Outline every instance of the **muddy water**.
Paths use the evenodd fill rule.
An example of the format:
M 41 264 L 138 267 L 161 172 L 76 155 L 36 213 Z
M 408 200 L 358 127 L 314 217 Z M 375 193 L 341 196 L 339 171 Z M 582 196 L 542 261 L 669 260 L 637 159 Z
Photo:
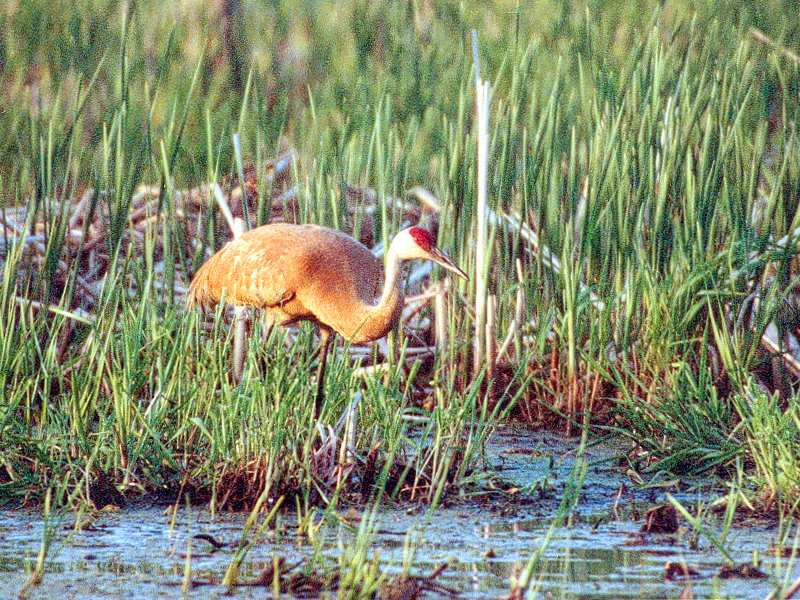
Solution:
M 621 485 L 632 486 L 616 465 L 619 448 L 604 446 L 589 449 L 590 466 L 581 501 L 569 527 L 559 528 L 544 550 L 533 597 L 580 598 L 678 598 L 689 584 L 695 597 L 764 598 L 781 578 L 800 576 L 800 566 L 770 558 L 766 551 L 775 541 L 776 531 L 762 524 L 736 528 L 729 534 L 728 547 L 736 562 L 751 561 L 754 553 L 764 556 L 761 568 L 771 577 L 759 580 L 717 578 L 722 556 L 704 537 L 696 541 L 688 530 L 675 535 L 638 535 L 642 521 L 631 519 L 652 503 L 662 500 L 662 491 L 628 489 L 617 504 L 619 520 L 611 511 Z M 412 573 L 426 574 L 445 561 L 451 565 L 437 581 L 470 598 L 498 597 L 508 593 L 510 579 L 542 544 L 574 461 L 575 444 L 547 434 L 533 434 L 506 429 L 495 435 L 487 449 L 487 465 L 505 480 L 503 487 L 520 489 L 518 493 L 488 495 L 459 501 L 438 509 L 433 515 L 406 507 L 385 509 L 380 515 L 372 545 L 387 571 L 400 571 L 409 546 L 415 547 Z M 59 525 L 42 585 L 32 590 L 29 597 L 168 598 L 179 596 L 188 545 L 192 544 L 192 568 L 195 579 L 221 579 L 233 555 L 229 546 L 215 551 L 209 543 L 191 537 L 204 532 L 225 543 L 238 542 L 245 517 L 241 515 L 210 515 L 206 512 L 182 510 L 173 525 L 162 507 L 141 506 L 101 516 L 90 531 L 72 532 L 68 517 Z M 36 559 L 44 525 L 39 514 L 21 511 L 0 511 L 0 598 L 16 597 Z M 281 516 L 275 529 L 251 550 L 243 569 L 243 578 L 252 577 L 277 555 L 292 563 L 313 556 L 314 546 L 296 535 L 292 516 Z M 322 528 L 319 560 L 332 564 L 356 535 L 352 529 L 336 522 Z M 691 582 L 670 582 L 663 579 L 666 561 L 684 561 L 699 573 Z M 673 493 L 691 506 L 708 496 L 701 484 Z M 223 597 L 226 590 L 219 585 L 194 589 L 191 597 Z M 241 588 L 233 591 L 235 598 L 264 597 L 264 588 Z

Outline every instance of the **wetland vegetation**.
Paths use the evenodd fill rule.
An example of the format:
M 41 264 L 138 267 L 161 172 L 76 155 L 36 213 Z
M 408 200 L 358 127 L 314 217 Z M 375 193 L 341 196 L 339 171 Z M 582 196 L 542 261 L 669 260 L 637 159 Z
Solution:
M 86 0 L 64 4 L 33 0 L 0 7 L 0 390 L 0 535 L 19 543 L 0 547 L 1 569 L 16 575 L 14 593 L 45 594 L 49 570 L 86 568 L 53 557 L 107 519 L 152 519 L 162 536 L 164 517 L 141 503 L 171 506 L 172 530 L 222 518 L 225 548 L 196 575 L 207 542 L 187 536 L 163 544 L 171 559 L 136 571 L 167 596 L 208 584 L 248 594 L 246 583 L 298 594 L 300 585 L 341 597 L 384 597 L 428 589 L 438 593 L 591 596 L 632 556 L 609 542 L 592 587 L 583 587 L 586 572 L 570 567 L 568 538 L 619 529 L 633 535 L 652 504 L 673 515 L 679 532 L 643 532 L 642 552 L 666 552 L 656 577 L 681 583 L 631 594 L 680 595 L 687 585 L 703 596 L 740 596 L 755 579 L 730 588 L 718 568 L 758 563 L 765 572 L 757 590 L 780 599 L 797 576 L 797 517 L 800 512 L 800 335 L 797 244 L 800 233 L 800 25 L 795 2 L 568 3 L 412 1 L 402 3 L 226 0 L 217 3 Z M 420 223 L 473 279 L 448 281 L 441 269 L 415 265 L 407 273 L 403 322 L 386 341 L 363 348 L 340 343 L 330 358 L 320 424 L 313 419 L 315 344 L 311 327 L 267 331 L 257 316 L 187 311 L 185 289 L 200 264 L 231 237 L 236 218 L 247 227 L 271 221 L 314 222 L 345 230 L 379 254 L 399 228 Z M 459 510 L 482 522 L 536 532 L 509 546 L 501 576 L 452 576 L 471 562 L 426 550 L 426 535 L 385 536 L 386 523 L 409 512 L 457 528 Z M 510 425 L 559 433 L 559 439 L 528 433 L 498 449 Z M 232 361 L 237 322 L 245 324 L 243 364 Z M 596 479 L 597 459 L 614 472 L 614 494 Z M 501 469 L 508 456 L 533 479 Z M 541 466 L 569 455 L 567 470 Z M 132 569 L 123 561 L 102 574 Z

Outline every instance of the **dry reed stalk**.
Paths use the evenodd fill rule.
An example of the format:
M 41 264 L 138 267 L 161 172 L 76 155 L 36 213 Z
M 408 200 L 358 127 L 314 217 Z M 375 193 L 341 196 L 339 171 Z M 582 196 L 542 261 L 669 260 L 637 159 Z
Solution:
M 521 239 L 525 241 L 529 249 L 533 254 L 541 257 L 543 265 L 556 274 L 560 274 L 561 270 L 561 264 L 559 259 L 545 244 L 541 244 L 537 233 L 531 229 L 529 225 L 523 221 L 520 215 L 516 214 L 507 214 L 503 213 L 502 219 L 506 221 L 508 229 L 509 226 L 519 233 Z M 600 311 L 604 310 L 605 306 L 604 302 L 582 282 L 579 282 L 579 288 L 582 294 L 588 293 L 591 303 L 596 309 Z M 494 222 L 501 223 L 501 218 L 492 211 L 489 218 Z
M 69 311 L 53 305 L 46 305 L 39 302 L 18 296 L 14 296 L 14 302 L 19 306 L 29 307 L 35 310 L 47 310 L 55 314 L 59 314 L 69 319 L 77 321 L 86 324 L 90 324 L 94 322 L 94 316 L 80 308 Z
M 488 297 L 487 307 L 486 330 L 485 334 L 486 352 L 487 374 L 487 381 L 491 382 L 494 377 L 497 359 L 496 334 L 497 301 L 496 296 L 493 294 Z
M 216 182 L 212 182 L 211 187 L 213 191 L 213 196 L 230 229 L 233 236 L 236 237 L 236 232 L 237 226 L 235 222 L 229 205 L 220 187 Z
M 234 307 L 234 328 L 233 371 L 234 377 L 237 381 L 241 380 L 243 374 L 245 355 L 245 343 L 247 323 L 247 309 L 242 307 Z M 239 238 L 245 232 L 245 223 L 243 219 L 233 217 L 230 207 L 224 196 L 220 187 L 215 181 L 210 184 L 213 191 L 213 196 L 218 206 L 230 228 L 234 240 Z
M 435 213 L 441 213 L 441 205 L 437 197 L 428 190 L 420 186 L 415 187 L 410 189 L 408 193 L 416 197 L 424 207 Z
M 762 31 L 756 28 L 750 28 L 750 35 L 756 40 L 775 49 L 797 65 L 800 66 L 800 56 L 788 48 L 774 41 Z
M 92 188 L 88 188 L 74 207 L 69 222 L 69 230 L 76 228 L 78 223 L 83 217 L 83 215 L 91 201 L 95 195 L 95 190 Z
M 761 339 L 762 346 L 773 354 L 778 354 L 783 360 L 786 367 L 796 378 L 800 378 L 800 362 L 792 352 L 781 349 L 781 345 L 777 337 L 777 328 L 774 324 L 774 322 L 770 322 Z M 791 337 L 796 340 L 790 333 L 785 334 Z
M 447 339 L 448 329 L 446 303 L 446 297 L 445 286 L 441 286 L 435 297 L 434 305 L 435 342 L 439 352 L 442 356 L 446 356 L 447 352 Z
M 778 329 L 774 322 L 770 322 L 760 340 L 761 346 L 771 353 L 780 355 L 786 367 L 796 378 L 800 378 L 800 343 L 794 335 L 789 332 L 785 332 L 785 339 L 789 344 L 789 352 L 781 348 L 781 344 L 778 338 Z M 757 266 L 764 254 L 754 251 L 749 254 L 747 265 L 743 268 L 732 271 L 729 276 L 729 281 L 734 282 Z M 777 248 L 784 249 L 791 245 L 796 245 L 800 239 L 800 226 L 770 245 L 773 250 Z M 758 298 L 754 297 L 752 301 L 752 309 L 756 309 Z M 742 321 L 743 315 L 741 310 L 737 320 Z M 750 30 L 756 32 L 759 30 Z
M 484 367 L 485 359 L 485 345 L 488 287 L 488 224 L 487 220 L 488 208 L 488 165 L 490 84 L 481 78 L 478 54 L 477 32 L 472 30 L 472 44 L 476 90 L 475 100 L 477 133 L 477 193 L 475 279 L 475 328 L 473 373 L 477 376 Z
M 765 600 L 789 600 L 795 597 L 800 590 L 800 577 L 799 577 L 793 581 L 793 582 L 788 588 L 780 593 L 780 596 L 775 590 L 766 596 Z
M 236 380 L 240 381 L 242 377 L 244 368 L 247 324 L 248 318 L 247 319 L 248 312 L 246 308 L 237 305 L 234 309 L 234 328 L 233 371 Z M 233 236 L 234 240 L 239 238 L 245 232 L 245 222 L 238 217 L 233 220 Z
M 389 363 L 381 363 L 357 368 L 353 372 L 353 377 L 362 377 L 366 378 L 389 373 L 392 369 L 393 365 Z
M 509 326 L 508 332 L 497 354 L 497 360 L 501 360 L 507 354 L 512 342 L 518 350 L 522 343 L 521 330 L 525 302 L 524 285 L 524 279 L 521 260 L 518 257 L 515 264 L 518 281 L 518 285 L 516 293 L 516 298 L 514 316 Z

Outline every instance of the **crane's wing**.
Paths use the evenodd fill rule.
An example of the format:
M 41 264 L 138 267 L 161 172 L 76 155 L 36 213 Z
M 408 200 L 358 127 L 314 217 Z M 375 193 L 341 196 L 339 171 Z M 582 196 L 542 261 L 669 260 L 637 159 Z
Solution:
M 265 308 L 283 305 L 291 300 L 295 294 L 292 278 L 291 255 L 285 244 L 282 248 L 261 238 L 252 236 L 245 236 L 229 243 L 207 261 L 197 272 L 190 285 L 188 300 L 189 306 L 198 305 L 204 308 L 213 307 L 224 298 L 227 303 L 242 306 L 257 308 Z

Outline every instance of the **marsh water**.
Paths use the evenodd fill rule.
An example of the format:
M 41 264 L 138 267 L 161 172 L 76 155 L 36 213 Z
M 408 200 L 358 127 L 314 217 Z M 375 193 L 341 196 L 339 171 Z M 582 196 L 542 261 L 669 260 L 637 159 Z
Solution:
M 575 461 L 576 442 L 545 433 L 532 433 L 506 428 L 494 434 L 486 450 L 486 466 L 503 479 L 498 492 L 450 502 L 429 514 L 421 507 L 387 507 L 379 514 L 369 552 L 379 552 L 382 566 L 387 572 L 401 572 L 406 561 L 415 575 L 426 575 L 444 562 L 449 565 L 436 582 L 459 591 L 464 598 L 493 598 L 508 594 L 512 576 L 519 572 L 534 551 L 544 548 L 530 597 L 581 598 L 678 598 L 690 585 L 694 598 L 765 598 L 778 582 L 800 575 L 800 567 L 788 558 L 776 558 L 767 551 L 776 541 L 777 529 L 765 523 L 736 524 L 728 534 L 725 546 L 736 562 L 752 562 L 755 554 L 761 558 L 760 569 L 769 576 L 761 579 L 722 578 L 717 575 L 724 562 L 719 550 L 703 535 L 696 535 L 685 520 L 677 534 L 639 534 L 645 509 L 663 500 L 666 487 L 637 488 L 624 473 L 617 459 L 624 448 L 610 443 L 588 449 L 589 466 L 581 499 L 569 522 L 544 541 Z M 68 516 L 58 525 L 41 584 L 29 590 L 29 597 L 166 598 L 179 597 L 190 544 L 193 579 L 221 581 L 241 534 L 246 514 L 212 514 L 198 509 L 181 509 L 174 515 L 164 506 L 144 504 L 102 514 L 88 530 L 74 531 Z M 320 529 L 321 543 L 314 544 L 296 534 L 296 523 L 291 514 L 281 515 L 267 534 L 252 548 L 243 565 L 242 578 L 253 577 L 278 555 L 291 564 L 312 558 L 333 564 L 357 537 L 357 512 L 343 510 L 341 522 L 334 520 Z M 16 597 L 27 578 L 40 548 L 44 524 L 39 512 L 0 510 L 0 599 Z M 714 497 L 701 481 L 668 488 L 690 510 Z M 670 561 L 688 564 L 697 574 L 690 580 L 665 580 L 665 564 Z M 190 597 L 224 597 L 227 590 L 219 584 L 192 589 Z M 264 588 L 233 588 L 233 597 L 266 597 Z M 226 545 L 218 549 L 194 535 L 206 533 Z M 717 523 L 706 521 L 709 530 L 719 532 Z

